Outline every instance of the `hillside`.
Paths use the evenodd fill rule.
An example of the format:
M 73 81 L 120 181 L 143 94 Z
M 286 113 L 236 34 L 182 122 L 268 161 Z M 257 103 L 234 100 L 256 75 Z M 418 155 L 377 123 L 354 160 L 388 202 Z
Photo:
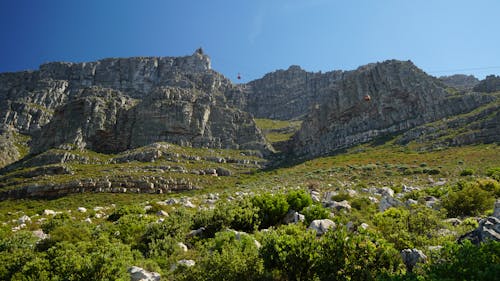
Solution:
M 247 84 L 236 85 L 210 67 L 210 58 L 200 49 L 190 56 L 108 59 L 85 63 L 48 63 L 33 71 L 0 74 L 0 280 L 160 280 L 210 280 L 494 280 L 500 273 L 500 109 L 500 93 L 495 75 L 478 82 L 458 75 L 449 79 L 431 77 L 411 62 L 392 60 L 364 65 L 355 70 L 310 73 L 297 66 L 275 71 Z

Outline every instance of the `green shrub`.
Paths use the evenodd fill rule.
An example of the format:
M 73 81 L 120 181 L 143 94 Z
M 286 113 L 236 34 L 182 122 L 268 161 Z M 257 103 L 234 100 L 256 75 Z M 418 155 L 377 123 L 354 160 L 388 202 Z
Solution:
M 486 175 L 498 181 L 500 181 L 500 167 L 495 167 L 487 170 Z
M 460 173 L 460 176 L 470 176 L 474 174 L 474 170 L 470 168 L 465 168 L 467 169 L 463 169 Z
M 474 245 L 466 239 L 463 244 L 448 244 L 444 247 L 438 260 L 431 264 L 427 270 L 428 280 L 498 280 L 500 273 L 500 242 L 492 241 L 486 243 L 482 243 L 478 246 Z
M 260 228 L 267 228 L 271 226 L 276 225 L 282 220 L 287 213 L 289 209 L 289 205 L 286 198 L 283 194 L 270 194 L 268 193 L 266 194 L 259 195 L 252 198 L 252 204 L 259 209 L 259 218 L 261 219 L 261 223 Z
M 493 206 L 494 199 L 491 193 L 480 188 L 478 183 L 467 183 L 463 188 L 457 191 L 451 191 L 444 197 L 442 201 L 442 205 L 448 212 L 448 217 L 467 216 L 472 216 L 479 215 L 486 210 Z
M 335 195 L 331 196 L 331 200 L 339 202 L 345 200 L 350 200 L 351 198 L 351 196 L 346 192 L 341 192 L 343 193 L 339 193 Z
M 116 221 L 125 215 L 136 214 L 145 214 L 145 209 L 139 206 L 133 205 L 131 206 L 125 206 L 118 209 L 113 212 L 108 218 L 109 221 Z
M 305 224 L 308 225 L 314 220 L 321 219 L 325 219 L 330 217 L 330 215 L 331 211 L 320 204 L 314 204 L 302 210 L 302 213 L 305 217 Z
M 66 213 L 59 213 L 61 214 L 57 214 L 41 225 L 41 229 L 46 233 L 51 233 L 51 231 L 57 227 L 61 226 L 68 223 L 68 222 L 72 222 L 70 216 Z
M 298 225 L 287 225 L 281 227 L 277 230 L 271 232 L 265 236 L 260 251 L 260 255 L 264 261 L 265 268 L 269 270 L 276 270 L 281 277 L 285 277 L 289 280 L 314 280 L 314 268 L 319 258 L 321 251 L 320 246 L 314 231 L 307 231 Z
M 179 268 L 174 272 L 175 280 L 219 280 L 223 281 L 240 280 L 244 281 L 263 280 L 263 263 L 256 245 L 252 237 L 248 235 L 242 235 L 237 239 L 235 233 L 223 231 L 216 234 L 214 238 L 207 241 L 200 250 L 201 254 L 199 259 L 194 267 L 188 268 Z
M 289 204 L 289 208 L 298 212 L 302 211 L 304 208 L 310 206 L 312 203 L 312 199 L 310 195 L 304 190 L 293 190 L 287 193 L 287 203 Z

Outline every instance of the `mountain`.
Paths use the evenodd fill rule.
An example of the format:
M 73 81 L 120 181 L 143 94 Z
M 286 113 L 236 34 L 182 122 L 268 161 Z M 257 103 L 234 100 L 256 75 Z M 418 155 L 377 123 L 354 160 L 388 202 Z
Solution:
M 268 164 L 281 165 L 279 159 L 303 160 L 333 154 L 360 144 L 393 138 L 396 145 L 416 144 L 421 150 L 477 143 L 492 143 L 500 141 L 498 77 L 490 76 L 476 84 L 473 89 L 457 82 L 459 78 L 439 79 L 428 75 L 409 61 L 392 60 L 364 65 L 353 71 L 308 72 L 297 66 L 275 71 L 249 83 L 236 85 L 210 67 L 210 58 L 200 49 L 190 56 L 180 57 L 140 57 L 102 60 L 84 63 L 50 63 L 42 65 L 39 70 L 0 74 L 0 168 L 0 198 L 15 197 L 53 197 L 81 191 L 158 193 L 209 186 L 214 182 L 205 175 L 231 175 L 235 173 L 252 173 Z
M 428 75 L 409 61 L 401 61 L 392 60 L 384 62 L 366 65 L 352 71 L 342 73 L 342 79 L 335 83 L 326 90 L 330 93 L 324 96 L 322 103 L 315 105 L 305 119 L 300 129 L 294 136 L 291 142 L 291 152 L 295 155 L 307 158 L 311 158 L 327 154 L 393 134 L 397 134 L 424 124 L 471 111 L 482 105 L 493 102 L 497 97 L 487 94 L 467 92 L 459 94 L 447 91 L 446 87 L 437 79 Z M 498 140 L 498 135 L 493 138 Z
M 229 106 L 226 98 L 227 92 L 237 92 L 241 90 L 220 74 L 211 70 L 209 57 L 200 49 L 190 56 L 180 57 L 142 57 L 118 59 L 107 59 L 86 63 L 50 63 L 42 65 L 39 70 L 0 74 L 0 122 L 4 144 L 15 142 L 8 134 L 22 134 L 31 138 L 30 153 L 37 154 L 52 148 L 74 146 L 80 149 L 90 149 L 98 152 L 115 153 L 157 142 L 165 141 L 185 146 L 260 150 L 264 154 L 269 152 L 269 147 L 249 114 Z M 4 164 L 20 159 L 16 153 L 8 152 L 2 157 Z

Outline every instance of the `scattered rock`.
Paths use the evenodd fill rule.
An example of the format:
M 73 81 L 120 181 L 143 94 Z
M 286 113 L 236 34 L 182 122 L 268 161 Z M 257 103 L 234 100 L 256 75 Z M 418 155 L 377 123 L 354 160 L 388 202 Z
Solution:
M 398 200 L 392 197 L 386 196 L 385 196 L 380 200 L 379 207 L 379 211 L 383 212 L 384 211 L 392 207 L 397 207 L 402 205 L 402 203 Z
M 342 200 L 344 201 L 336 202 L 338 201 L 333 201 L 328 204 L 328 206 L 332 209 L 339 211 L 343 210 L 348 211 L 352 210 L 351 209 L 351 207 L 348 201 L 346 200 Z
M 177 245 L 181 250 L 182 252 L 186 252 L 188 251 L 188 247 L 183 243 L 182 242 L 178 242 Z
M 48 215 L 52 216 L 56 215 L 56 212 L 54 210 L 46 209 L 45 209 L 42 214 L 42 215 L 46 216 L 50 216 Z
M 168 217 L 169 215 L 166 211 L 162 210 L 159 210 L 156 214 L 158 215 L 156 216 Z
M 184 259 L 183 260 L 179 260 L 177 263 L 172 265 L 170 269 L 172 271 L 176 270 L 179 267 L 191 267 L 195 265 L 196 264 L 194 260 L 190 260 Z
M 293 210 L 289 210 L 287 214 L 285 216 L 282 223 L 287 224 L 302 222 L 305 220 L 305 216 Z
M 484 219 L 480 220 L 478 228 L 461 236 L 459 239 L 460 242 L 466 239 L 470 240 L 472 243 L 477 244 L 484 242 L 488 240 L 500 241 L 500 218 L 495 217 L 491 216 Z
M 420 250 L 416 249 L 405 249 L 401 251 L 401 256 L 404 263 L 405 264 L 408 271 L 412 273 L 413 269 L 417 263 L 421 263 L 426 261 L 427 260 L 427 256 Z
M 451 218 L 444 220 L 444 222 L 448 223 L 454 226 L 457 226 L 461 224 L 463 222 L 460 219 L 456 218 Z
M 78 206 L 77 211 L 83 213 L 87 212 L 87 209 L 83 207 L 79 207 Z
M 187 235 L 187 237 L 199 236 L 202 235 L 206 228 L 205 227 L 201 227 L 195 230 L 191 230 Z
M 328 219 L 323 219 L 319 220 L 313 220 L 308 228 L 309 229 L 315 230 L 318 236 L 320 236 L 327 232 L 330 229 L 335 229 L 336 227 L 336 225 L 332 220 Z
M 31 218 L 29 216 L 25 215 L 24 215 L 20 217 L 17 222 L 18 222 L 19 225 L 23 225 L 24 223 L 24 225 L 29 222 L 31 222 Z
M 49 235 L 45 233 L 44 233 L 42 229 L 40 229 L 32 231 L 33 235 L 41 240 L 43 240 L 49 238 Z
M 159 274 L 155 272 L 151 272 L 144 269 L 136 266 L 133 266 L 128 269 L 128 273 L 130 274 L 130 280 L 133 281 L 160 281 L 160 274 Z

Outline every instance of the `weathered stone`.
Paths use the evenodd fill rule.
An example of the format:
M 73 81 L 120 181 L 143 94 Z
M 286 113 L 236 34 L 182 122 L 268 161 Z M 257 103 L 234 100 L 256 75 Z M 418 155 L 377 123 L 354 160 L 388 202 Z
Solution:
M 426 261 L 427 260 L 427 256 L 420 250 L 416 249 L 405 249 L 401 251 L 401 256 L 404 263 L 405 264 L 408 271 L 412 273 L 413 269 L 417 263 L 422 263 Z
M 318 236 L 320 236 L 327 232 L 328 230 L 337 228 L 336 227 L 336 224 L 332 221 L 329 219 L 323 219 L 319 220 L 316 220 L 312 221 L 308 229 L 311 229 L 315 231 Z
M 305 216 L 293 210 L 289 210 L 288 212 L 283 219 L 283 223 L 286 224 L 296 223 L 305 221 Z
M 191 260 L 183 259 L 178 261 L 177 262 L 177 263 L 171 266 L 171 269 L 172 271 L 177 269 L 179 267 L 191 267 L 195 265 L 196 264 L 194 260 Z
M 459 241 L 462 241 L 466 239 L 470 240 L 472 243 L 477 244 L 487 241 L 487 240 L 500 241 L 500 218 L 495 217 L 491 216 L 480 220 L 478 228 L 470 232 L 463 235 L 459 238 Z
M 351 207 L 348 201 L 346 200 L 344 200 L 339 202 L 335 201 L 331 201 L 327 206 L 334 210 L 339 211 L 343 210 L 348 211 L 352 210 L 351 209 Z
M 177 245 L 180 249 L 182 252 L 186 252 L 188 251 L 188 247 L 183 243 L 182 242 L 178 242 Z
M 379 203 L 379 211 L 381 211 L 381 212 L 392 207 L 397 207 L 402 205 L 402 203 L 398 200 L 392 197 L 388 196 L 383 196 Z
M 136 266 L 133 266 L 128 269 L 128 273 L 130 274 L 130 280 L 133 281 L 159 281 L 161 276 L 157 273 L 155 272 L 151 272 L 144 269 Z

